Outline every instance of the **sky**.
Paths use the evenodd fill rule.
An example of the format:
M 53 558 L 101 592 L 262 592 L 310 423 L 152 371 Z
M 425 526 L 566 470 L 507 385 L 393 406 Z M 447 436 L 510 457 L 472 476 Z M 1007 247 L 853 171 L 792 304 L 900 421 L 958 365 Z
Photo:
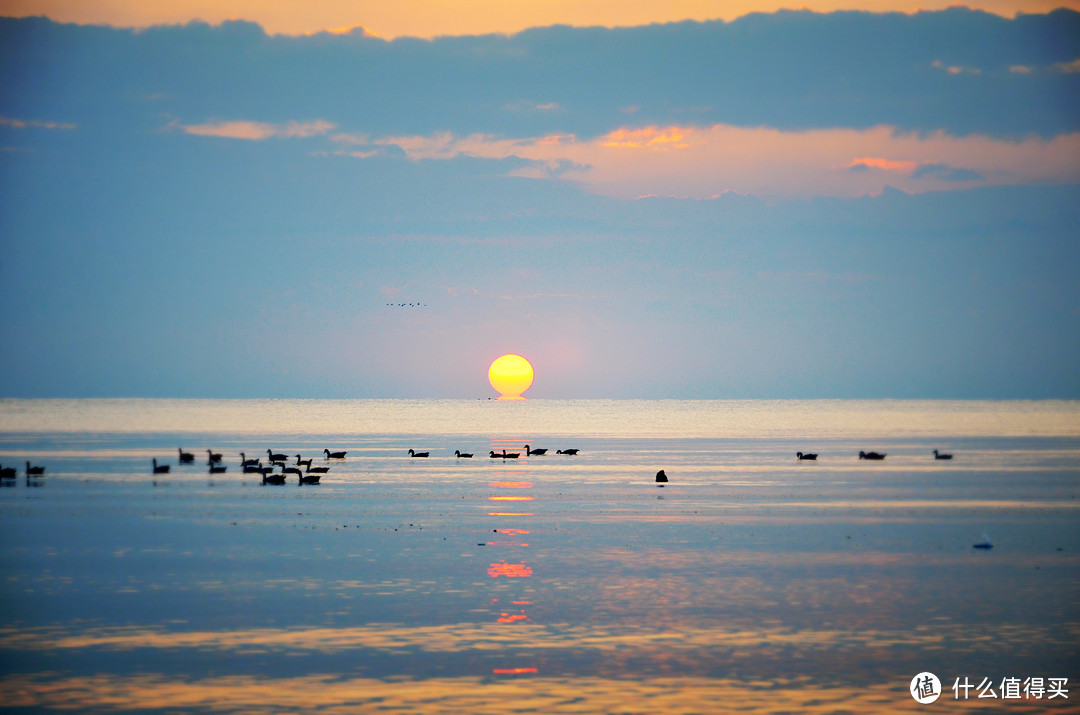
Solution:
M 969 7 L 811 4 L 800 10 L 727 3 L 618 3 L 487 3 L 321 3 L 310 9 L 275 3 L 2 2 L 0 9 L 0 397 L 488 397 L 487 365 L 504 352 L 524 355 L 536 369 L 531 398 L 1080 398 L 1080 244 L 1080 17 L 1076 5 L 997 3 Z

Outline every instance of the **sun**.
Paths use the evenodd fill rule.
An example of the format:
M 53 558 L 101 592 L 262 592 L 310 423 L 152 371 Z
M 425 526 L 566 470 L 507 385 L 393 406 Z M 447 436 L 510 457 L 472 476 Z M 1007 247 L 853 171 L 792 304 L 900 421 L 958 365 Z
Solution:
M 499 399 L 527 399 L 521 396 L 532 384 L 534 375 L 532 365 L 524 358 L 515 354 L 508 354 L 500 357 L 491 363 L 488 372 L 489 381 L 493 388 L 500 393 Z

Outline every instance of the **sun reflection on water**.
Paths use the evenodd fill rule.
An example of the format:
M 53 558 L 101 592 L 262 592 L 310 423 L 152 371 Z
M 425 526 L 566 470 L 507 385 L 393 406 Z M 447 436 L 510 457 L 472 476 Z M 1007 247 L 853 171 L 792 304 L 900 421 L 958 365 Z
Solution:
M 515 595 L 508 599 L 517 609 L 503 609 L 498 612 L 496 624 L 518 627 L 532 622 L 525 608 L 533 605 L 532 600 L 526 600 L 520 590 L 520 580 L 532 578 L 533 569 L 524 559 L 514 564 L 504 560 L 488 564 L 487 575 L 496 581 L 502 577 L 515 580 Z M 486 497 L 488 501 L 501 502 L 535 502 L 535 496 L 520 492 L 533 489 L 533 482 L 519 479 L 525 472 L 518 470 L 497 472 L 497 479 L 489 483 L 489 487 L 498 491 Z M 516 664 L 512 666 L 492 668 L 492 674 L 499 676 L 533 676 L 539 674 L 539 667 Z M 498 527 L 492 531 L 507 536 L 527 535 L 530 531 L 510 522 L 512 525 Z M 536 512 L 488 512 L 489 516 L 505 520 L 534 516 Z M 526 549 L 530 545 L 525 542 L 500 540 L 488 542 L 488 545 Z M 515 490 L 516 494 L 507 494 L 502 490 Z

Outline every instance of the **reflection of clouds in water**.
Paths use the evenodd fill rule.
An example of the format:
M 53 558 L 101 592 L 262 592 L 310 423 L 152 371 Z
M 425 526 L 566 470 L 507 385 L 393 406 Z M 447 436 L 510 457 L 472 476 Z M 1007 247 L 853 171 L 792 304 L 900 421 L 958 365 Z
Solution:
M 432 652 L 484 651 L 521 643 L 536 649 L 650 650 L 655 647 L 682 650 L 722 647 L 764 651 L 781 646 L 830 649 L 842 645 L 931 647 L 946 641 L 958 649 L 971 633 L 964 624 L 947 624 L 890 630 L 886 629 L 853 631 L 845 628 L 798 629 L 775 623 L 763 623 L 752 628 L 721 626 L 703 627 L 688 621 L 683 628 L 665 627 L 650 630 L 636 626 L 607 627 L 565 623 L 524 625 L 519 630 L 493 629 L 485 624 L 463 624 L 411 627 L 390 624 L 345 628 L 302 628 L 180 632 L 154 628 L 125 627 L 95 628 L 78 631 L 55 627 L 25 629 L 7 628 L 0 630 L 0 649 L 11 651 L 52 651 L 70 649 L 102 649 L 113 651 L 141 649 L 169 649 L 228 650 L 258 648 L 329 653 L 360 649 L 399 651 L 406 648 Z M 996 643 L 1070 643 L 1080 637 L 1080 624 L 1039 627 L 1002 624 L 995 629 Z
M 527 679 L 444 678 L 388 681 L 327 675 L 277 679 L 242 676 L 173 680 L 161 675 L 68 677 L 54 678 L 46 674 L 0 678 L 0 695 L 7 706 L 29 708 L 86 709 L 107 704 L 110 710 L 147 710 L 170 708 L 185 710 L 232 711 L 352 713 L 369 706 L 385 710 L 406 710 L 430 713 L 504 713 L 509 710 L 541 712 L 580 711 L 586 702 L 589 712 L 676 712 L 755 711 L 892 713 L 912 702 L 900 675 L 886 682 L 856 687 L 816 685 L 804 679 L 786 678 L 747 682 L 731 679 L 674 677 L 640 679 L 531 677 Z M 1031 703 L 1010 702 L 1009 711 L 1024 712 Z
M 112 711 L 165 709 L 271 713 L 318 712 L 333 715 L 370 710 L 444 713 L 571 712 L 586 712 L 582 703 L 588 703 L 588 712 L 684 713 L 703 712 L 819 712 L 892 713 L 915 705 L 899 674 L 883 683 L 856 687 L 815 685 L 802 678 L 767 679 L 749 683 L 730 678 L 663 677 L 642 679 L 537 677 L 534 669 L 505 669 L 505 674 L 528 673 L 530 678 L 446 678 L 385 680 L 327 675 L 274 679 L 243 676 L 174 680 L 158 675 L 69 677 L 53 679 L 47 676 L 10 676 L 0 679 L 0 696 L 8 706 L 80 710 L 106 703 Z M 1009 712 L 1047 711 L 1053 703 L 1020 700 L 1009 702 Z

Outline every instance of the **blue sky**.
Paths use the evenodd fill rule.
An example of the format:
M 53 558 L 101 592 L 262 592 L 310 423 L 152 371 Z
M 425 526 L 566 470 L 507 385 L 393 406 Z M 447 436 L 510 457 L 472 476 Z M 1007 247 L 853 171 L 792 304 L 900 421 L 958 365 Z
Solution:
M 487 397 L 487 364 L 507 351 L 527 356 L 538 373 L 529 397 L 787 397 L 1080 398 L 1080 260 L 1080 15 L 1070 9 L 1009 18 L 960 8 L 919 14 L 764 12 L 730 21 L 688 22 L 621 28 L 551 26 L 508 34 L 385 40 L 363 34 L 269 35 L 251 22 L 163 26 L 140 30 L 0 17 L 0 396 L 397 397 Z

